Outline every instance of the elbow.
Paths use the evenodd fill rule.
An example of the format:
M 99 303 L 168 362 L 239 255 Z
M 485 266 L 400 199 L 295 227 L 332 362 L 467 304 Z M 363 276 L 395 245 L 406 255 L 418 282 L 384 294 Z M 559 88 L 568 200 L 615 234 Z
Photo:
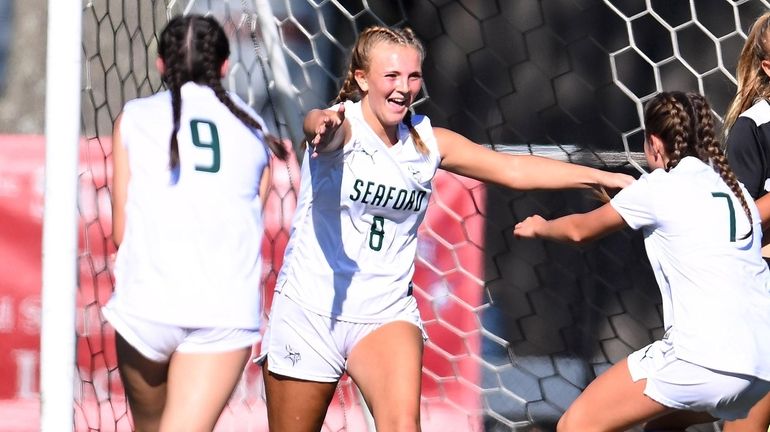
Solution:
M 565 237 L 565 241 L 571 244 L 579 245 L 583 245 L 589 242 L 588 241 L 587 239 L 579 235 L 571 235 L 566 238 Z
M 582 246 L 591 243 L 591 241 L 590 239 L 582 238 L 578 238 L 574 240 L 573 239 L 572 243 L 578 246 Z
M 577 245 L 584 245 L 590 242 L 595 239 L 591 236 L 583 232 L 579 229 L 572 229 L 566 232 L 563 240 L 569 243 Z

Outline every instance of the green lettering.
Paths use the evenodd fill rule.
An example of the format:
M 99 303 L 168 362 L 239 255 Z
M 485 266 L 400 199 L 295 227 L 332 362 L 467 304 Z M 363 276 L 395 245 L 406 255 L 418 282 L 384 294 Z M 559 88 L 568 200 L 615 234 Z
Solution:
M 355 195 L 351 194 L 349 197 L 351 200 L 356 201 L 358 200 L 361 194 L 360 186 L 364 185 L 363 184 L 363 181 L 359 179 L 355 179 L 353 187 L 356 193 Z

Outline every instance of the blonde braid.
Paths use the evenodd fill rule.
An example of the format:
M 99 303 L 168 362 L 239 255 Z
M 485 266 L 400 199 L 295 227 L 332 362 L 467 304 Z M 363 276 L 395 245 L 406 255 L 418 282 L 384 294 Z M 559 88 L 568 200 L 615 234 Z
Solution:
M 407 110 L 407 112 L 404 118 L 404 122 L 407 126 L 409 130 L 411 138 L 412 138 L 416 148 L 420 153 L 424 155 L 430 153 L 426 145 L 419 135 L 417 131 L 414 127 L 411 120 L 411 111 Z
M 770 29 L 770 12 L 766 12 L 755 21 L 751 28 L 740 54 L 736 68 L 737 88 L 736 96 L 731 102 L 726 113 L 724 121 L 724 135 L 725 137 L 739 116 L 759 99 L 770 97 L 770 79 L 764 71 L 761 64 L 763 60 L 768 59 L 768 29 Z
M 335 97 L 334 103 L 339 103 L 343 102 L 347 100 L 351 100 L 356 102 L 361 99 L 361 92 L 355 79 L 353 70 L 349 70 L 345 79 L 336 98 Z

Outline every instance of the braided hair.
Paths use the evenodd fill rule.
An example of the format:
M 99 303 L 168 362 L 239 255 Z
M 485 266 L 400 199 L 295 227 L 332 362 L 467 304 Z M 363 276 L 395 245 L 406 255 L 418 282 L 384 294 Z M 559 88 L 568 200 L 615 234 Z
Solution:
M 220 73 L 222 65 L 230 55 L 229 41 L 222 27 L 213 17 L 192 14 L 172 18 L 161 33 L 157 53 L 164 63 L 165 69 L 162 75 L 163 82 L 170 91 L 172 104 L 173 127 L 170 139 L 170 167 L 173 171 L 179 167 L 179 153 L 177 136 L 180 126 L 181 107 L 182 103 L 181 88 L 186 82 L 192 82 L 210 87 L 219 99 L 242 123 L 256 130 L 262 130 L 261 124 L 249 114 L 235 104 L 222 85 Z M 265 134 L 265 141 L 269 149 L 281 160 L 287 160 L 288 150 L 273 136 Z
M 386 43 L 410 47 L 418 51 L 421 61 L 425 56 L 425 48 L 410 28 L 397 29 L 381 26 L 373 26 L 365 29 L 359 36 L 352 50 L 349 66 L 346 77 L 336 98 L 335 103 L 343 102 L 349 100 L 357 102 L 364 96 L 355 78 L 355 71 L 360 70 L 368 71 L 371 63 L 371 55 L 377 44 Z M 411 111 L 407 110 L 404 120 L 417 149 L 424 154 L 428 153 L 427 147 L 412 124 L 411 117 Z
M 686 93 L 675 91 L 660 93 L 647 103 L 644 114 L 645 134 L 647 140 L 652 135 L 659 137 L 669 158 L 666 167 L 667 171 L 675 167 L 685 156 L 693 156 L 710 165 L 719 175 L 738 199 L 751 224 L 753 224 L 753 219 L 745 196 L 734 173 L 728 165 L 726 156 L 716 136 L 714 118 L 709 105 L 704 96 L 693 92 Z

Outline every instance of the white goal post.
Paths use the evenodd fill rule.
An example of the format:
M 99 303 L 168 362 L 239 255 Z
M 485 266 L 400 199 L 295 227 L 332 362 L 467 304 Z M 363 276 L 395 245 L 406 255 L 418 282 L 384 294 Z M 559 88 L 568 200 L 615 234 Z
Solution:
M 80 105 L 82 58 L 81 42 L 82 2 L 78 0 L 48 0 L 45 132 L 46 142 L 42 260 L 42 292 L 40 372 L 41 430 L 45 432 L 61 431 L 64 425 L 73 425 L 73 400 L 75 375 L 76 339 L 75 326 L 77 285 L 78 217 L 77 203 L 78 187 L 78 149 L 81 133 Z

